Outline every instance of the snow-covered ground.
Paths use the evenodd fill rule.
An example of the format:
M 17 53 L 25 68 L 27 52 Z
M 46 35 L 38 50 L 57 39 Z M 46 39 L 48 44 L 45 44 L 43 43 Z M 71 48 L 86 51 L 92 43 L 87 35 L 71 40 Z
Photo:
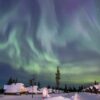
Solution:
M 82 93 L 78 94 L 76 93 L 71 93 L 67 94 L 50 94 L 50 97 L 48 98 L 43 99 L 46 100 L 100 100 L 100 94 L 95 95 L 97 94 Z M 32 95 L 23 95 L 19 96 L 21 95 L 17 96 L 14 96 L 0 95 L 0 100 L 43 100 L 42 97 L 42 95 L 34 95 L 32 99 Z

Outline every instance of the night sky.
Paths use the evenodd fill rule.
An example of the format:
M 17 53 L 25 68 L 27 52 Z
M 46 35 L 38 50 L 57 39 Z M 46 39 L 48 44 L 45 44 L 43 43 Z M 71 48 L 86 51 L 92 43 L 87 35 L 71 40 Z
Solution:
M 8 78 L 12 72 L 17 75 L 15 76 L 18 77 L 28 77 L 29 74 L 36 74 L 39 80 L 43 82 L 54 82 L 55 78 L 56 67 L 60 65 L 61 77 L 61 82 L 64 83 L 83 83 L 92 82 L 95 80 L 100 81 L 100 0 L 0 0 L 0 62 L 1 62 L 0 66 L 2 70 L 1 72 L 0 70 L 0 81 L 4 82 L 3 81 Z M 10 65 L 10 68 L 6 67 Z

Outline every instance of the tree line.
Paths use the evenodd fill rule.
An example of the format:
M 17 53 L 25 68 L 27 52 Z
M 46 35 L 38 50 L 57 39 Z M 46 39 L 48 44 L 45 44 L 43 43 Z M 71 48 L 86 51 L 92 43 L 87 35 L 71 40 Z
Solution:
M 80 85 L 80 86 L 76 88 L 75 86 L 67 86 L 69 85 L 65 84 L 64 88 L 62 88 L 60 87 L 61 83 L 61 74 L 59 66 L 57 66 L 57 69 L 55 75 L 55 81 L 56 85 L 54 86 L 47 85 L 48 90 L 50 88 L 52 88 L 52 90 L 56 90 L 60 90 L 66 93 L 73 92 L 83 92 L 96 93 L 96 94 L 99 93 L 99 89 L 98 91 L 94 85 L 100 84 L 99 83 L 95 81 L 94 83 L 86 86 L 87 85 Z M 29 79 L 29 85 L 31 86 L 36 85 L 40 88 L 41 87 L 41 83 L 37 81 L 36 75 L 34 74 L 33 74 L 31 79 Z M 7 82 L 7 83 L 5 84 L 10 85 L 13 83 L 15 83 L 15 84 L 19 82 L 17 78 L 12 78 L 10 77 Z M 0 90 L 0 93 L 3 93 L 4 91 L 2 87 Z M 92 88 L 89 87 L 92 86 Z M 51 91 L 53 92 L 55 91 Z

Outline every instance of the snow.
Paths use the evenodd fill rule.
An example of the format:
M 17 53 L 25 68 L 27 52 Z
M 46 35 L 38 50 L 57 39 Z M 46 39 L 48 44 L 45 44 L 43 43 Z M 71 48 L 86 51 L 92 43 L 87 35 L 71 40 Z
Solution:
M 84 93 L 78 93 L 80 94 L 76 93 L 68 93 L 64 94 L 50 94 L 50 97 L 43 99 L 46 100 L 100 100 L 100 94 L 96 94 Z M 42 95 L 41 93 L 41 95 L 37 94 L 33 96 L 33 97 L 32 99 L 32 95 L 24 95 L 14 96 L 0 95 L 0 100 L 43 100 Z
M 34 94 L 38 93 L 38 89 L 37 91 L 38 87 L 39 86 L 29 86 L 31 87 L 27 87 L 27 91 L 30 93 L 36 93 Z
M 16 93 L 27 92 L 27 89 L 25 88 L 23 83 L 15 83 L 17 84 L 14 83 L 10 85 L 4 85 L 5 94 L 6 93 Z
M 65 98 L 61 96 L 59 96 L 55 97 L 46 99 L 44 100 L 71 100 L 69 98 Z
M 96 85 L 93 85 L 85 89 L 82 90 L 84 91 L 90 88 L 91 89 L 93 89 L 94 86 L 99 92 L 100 90 L 100 83 Z
M 96 89 L 100 90 L 100 82 L 98 85 L 94 85 L 94 86 Z
M 26 92 L 30 93 L 34 93 L 37 94 L 38 93 L 42 93 L 42 91 L 38 91 L 38 86 L 35 86 L 25 87 L 23 83 L 15 83 L 17 84 L 14 83 L 10 85 L 4 85 L 4 89 L 6 94 L 11 94 L 24 93 L 28 93 Z
M 49 97 L 48 90 L 47 88 L 44 88 L 42 94 L 43 97 Z

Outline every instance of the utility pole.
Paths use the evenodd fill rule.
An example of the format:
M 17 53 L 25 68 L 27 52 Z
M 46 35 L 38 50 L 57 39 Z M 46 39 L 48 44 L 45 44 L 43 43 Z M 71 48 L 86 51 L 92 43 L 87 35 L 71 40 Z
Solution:
M 32 79 L 28 81 L 30 82 L 30 84 L 32 87 L 32 99 L 33 97 L 33 86 L 34 84 Z
M 31 80 L 30 78 L 29 82 L 32 87 L 32 99 L 33 97 L 34 87 L 36 79 L 36 75 L 34 74 L 33 73 Z

